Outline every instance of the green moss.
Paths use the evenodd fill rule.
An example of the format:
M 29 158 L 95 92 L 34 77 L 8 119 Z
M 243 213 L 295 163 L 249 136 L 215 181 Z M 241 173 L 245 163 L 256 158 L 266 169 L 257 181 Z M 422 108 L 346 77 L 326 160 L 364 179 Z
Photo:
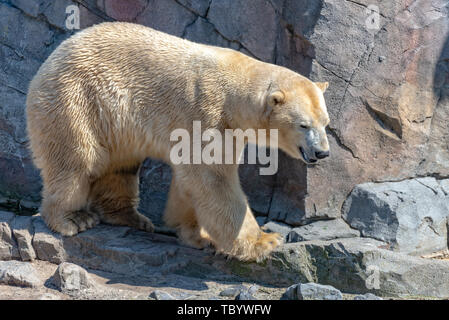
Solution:
M 235 259 L 232 259 L 227 262 L 229 268 L 232 273 L 243 277 L 250 277 L 253 273 L 254 269 L 253 268 L 255 264 L 256 263 L 250 262 L 245 262 L 239 261 Z

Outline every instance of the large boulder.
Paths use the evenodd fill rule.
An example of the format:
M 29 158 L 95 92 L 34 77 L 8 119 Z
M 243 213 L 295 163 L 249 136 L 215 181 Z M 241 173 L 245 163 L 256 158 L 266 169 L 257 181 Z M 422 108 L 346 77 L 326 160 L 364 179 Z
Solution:
M 75 264 L 64 262 L 59 265 L 54 274 L 50 279 L 50 283 L 55 286 L 59 290 L 70 295 L 76 296 L 80 294 L 81 291 L 95 288 L 96 284 L 90 277 L 87 271 L 81 267 Z
M 327 285 L 322 285 L 315 283 L 310 283 L 302 284 L 301 283 L 290 286 L 284 294 L 283 299 L 294 300 L 342 300 L 343 296 L 341 292 L 337 289 L 331 286 Z
M 341 219 L 336 219 L 334 220 L 317 221 L 306 225 L 294 228 L 288 233 L 287 238 L 287 242 L 295 242 L 315 240 L 331 240 L 341 238 L 349 238 L 356 237 L 360 236 L 360 231 L 350 228 L 347 223 Z
M 7 285 L 26 287 L 36 287 L 42 284 L 42 279 L 40 279 L 39 274 L 30 262 L 12 261 L 0 261 L 0 284 Z
M 393 250 L 415 255 L 434 252 L 448 248 L 448 234 L 447 223 L 449 215 L 449 179 L 439 180 L 432 178 L 419 178 L 399 182 L 379 183 L 367 183 L 356 186 L 347 199 L 343 208 L 343 217 L 352 227 L 360 230 L 362 236 L 374 238 L 388 243 Z
M 448 65 L 449 49 L 447 38 L 449 34 L 448 4 L 446 0 L 427 1 L 423 0 L 411 1 L 347 1 L 325 0 L 322 4 L 320 16 L 311 35 L 306 38 L 313 44 L 315 53 L 310 75 L 313 80 L 327 80 L 331 84 L 325 95 L 331 120 L 328 132 L 331 145 L 331 156 L 320 164 L 307 169 L 307 194 L 304 200 L 304 209 L 306 214 L 322 216 L 338 216 L 345 198 L 355 185 L 368 181 L 379 182 L 426 176 L 449 177 L 449 149 L 447 143 L 449 136 L 449 89 Z M 375 5 L 381 11 L 378 16 L 366 7 Z M 379 17 L 379 29 L 371 20 Z
M 15 216 L 14 213 L 2 211 L 0 211 L 0 260 L 18 259 L 20 256 L 17 244 L 14 239 L 10 224 L 13 220 Z

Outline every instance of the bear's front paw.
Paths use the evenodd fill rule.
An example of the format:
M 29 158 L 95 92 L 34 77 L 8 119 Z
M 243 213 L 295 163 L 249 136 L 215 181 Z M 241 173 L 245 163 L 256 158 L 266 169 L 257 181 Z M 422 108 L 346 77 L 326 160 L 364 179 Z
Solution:
M 72 236 L 77 234 L 88 229 L 92 228 L 97 225 L 100 221 L 98 214 L 84 211 L 78 211 L 74 212 L 70 212 L 65 214 L 62 222 L 53 228 L 56 231 L 60 233 L 64 236 Z
M 255 261 L 259 262 L 264 260 L 269 257 L 270 253 L 278 246 L 282 243 L 282 236 L 277 233 L 267 233 L 260 231 L 258 238 L 249 238 L 242 240 L 237 240 L 234 247 L 230 253 L 230 256 L 233 256 L 240 260 L 245 261 Z

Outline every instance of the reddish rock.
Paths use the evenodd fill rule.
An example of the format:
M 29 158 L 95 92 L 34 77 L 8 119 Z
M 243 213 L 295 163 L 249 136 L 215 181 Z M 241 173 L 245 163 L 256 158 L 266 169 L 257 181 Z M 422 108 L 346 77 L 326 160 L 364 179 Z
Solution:
M 148 4 L 148 0 L 129 0 L 125 1 L 119 0 L 105 0 L 99 1 L 100 5 L 100 8 L 102 8 L 108 16 L 116 20 L 121 21 L 126 21 L 130 22 L 134 21 L 142 12 Z

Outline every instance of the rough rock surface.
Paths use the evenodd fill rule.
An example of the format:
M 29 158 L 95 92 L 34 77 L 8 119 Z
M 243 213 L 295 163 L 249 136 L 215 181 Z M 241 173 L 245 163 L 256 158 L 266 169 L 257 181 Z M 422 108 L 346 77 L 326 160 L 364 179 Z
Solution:
M 12 231 L 15 238 L 17 242 L 19 253 L 22 261 L 31 261 L 36 258 L 36 254 L 34 249 L 32 245 L 32 240 L 33 228 L 32 221 L 29 217 L 25 216 L 16 216 L 11 224 Z
M 354 297 L 354 300 L 383 300 L 383 299 L 371 293 L 367 293 L 363 295 L 358 295 Z
M 294 228 L 288 233 L 287 238 L 287 242 L 296 242 L 314 240 L 331 240 L 339 238 L 349 238 L 356 237 L 360 236 L 360 232 L 356 230 L 352 229 L 341 219 L 336 219 L 334 220 L 329 220 L 313 222 L 304 226 Z
M 36 287 L 40 285 L 41 281 L 38 276 L 36 271 L 32 265 L 28 262 L 15 261 L 0 261 L 0 284 L 4 284 L 16 286 L 29 287 Z
M 240 171 L 243 186 L 252 207 L 258 214 L 296 226 L 321 218 L 339 217 L 342 204 L 355 185 L 367 181 L 389 181 L 428 175 L 449 177 L 449 153 L 448 149 L 449 129 L 446 125 L 449 117 L 449 74 L 448 8 L 446 0 L 386 1 L 286 0 L 221 1 L 217 0 L 136 0 L 128 1 L 104 0 L 100 1 L 0 0 L 0 85 L 0 146 L 0 206 L 21 212 L 36 211 L 39 205 L 40 178 L 37 170 L 33 167 L 27 147 L 24 110 L 27 86 L 40 65 L 59 43 L 77 31 L 66 28 L 66 6 L 75 4 L 80 10 L 80 29 L 104 21 L 128 21 L 140 23 L 194 41 L 236 49 L 262 60 L 291 68 L 315 80 L 327 81 L 331 84 L 326 94 L 331 120 L 329 131 L 332 156 L 317 166 L 309 167 L 280 153 L 279 172 L 274 176 L 256 176 L 257 165 L 242 166 Z M 160 225 L 171 176 L 169 167 L 156 161 L 145 161 L 141 175 L 141 197 L 140 210 Z M 377 26 L 368 22 L 374 13 L 367 9 L 367 5 L 377 5 L 380 12 Z
M 233 286 L 235 287 L 231 287 L 227 288 L 219 293 L 220 296 L 226 297 L 230 297 L 234 298 L 238 295 L 239 295 L 242 290 L 244 289 L 243 286 Z
M 438 180 L 429 177 L 388 183 L 367 183 L 356 186 L 346 201 L 343 210 L 343 217 L 352 227 L 360 230 L 363 236 L 370 237 L 389 243 L 394 250 L 416 255 L 434 252 L 448 248 L 448 232 L 447 223 L 449 216 L 449 179 L 443 180 Z
M 32 220 L 34 228 L 33 245 L 37 256 L 40 260 L 47 261 L 58 264 L 65 261 L 65 251 L 63 247 L 63 243 L 61 235 L 53 232 L 47 227 L 45 223 L 40 216 L 34 216 Z
M 154 299 L 157 300 L 175 300 L 175 298 L 171 295 L 170 294 L 160 290 L 154 290 L 149 296 Z
M 283 299 L 292 300 L 343 300 L 343 296 L 341 292 L 337 289 L 331 286 L 327 285 L 322 285 L 315 283 L 309 283 L 301 284 L 301 283 L 290 286 L 284 294 Z
M 449 37 L 448 0 L 348 1 L 324 0 L 313 30 L 307 38 L 313 45 L 314 52 L 310 75 L 312 79 L 327 79 L 331 84 L 326 94 L 331 120 L 329 128 L 331 156 L 321 164 L 307 169 L 307 194 L 304 205 L 306 216 L 338 216 L 344 199 L 356 184 L 369 181 L 390 181 L 422 176 L 449 177 L 449 149 L 447 143 L 449 135 L 449 127 L 445 125 L 449 115 L 449 82 L 448 77 Z M 369 21 L 377 16 L 366 7 L 373 5 L 379 8 L 379 28 Z
M 80 291 L 90 289 L 95 286 L 94 282 L 91 280 L 89 275 L 87 271 L 81 267 L 75 264 L 64 262 L 59 265 L 52 278 L 51 281 L 61 292 L 71 295 L 79 295 Z
M 14 213 L 2 211 L 0 211 L 0 260 L 18 259 L 20 257 L 16 242 L 14 241 L 11 228 L 9 223 L 14 219 Z
M 368 292 L 382 296 L 408 296 L 449 297 L 449 261 L 425 259 L 389 250 L 387 243 L 367 238 L 345 238 L 326 241 L 316 240 L 284 244 L 274 251 L 271 259 L 258 263 L 241 262 L 215 254 L 210 250 L 198 250 L 179 245 L 176 238 L 156 233 L 151 234 L 123 227 L 101 225 L 72 237 L 57 237 L 47 228 L 40 217 L 28 217 L 33 223 L 35 232 L 34 239 L 39 234 L 41 240 L 32 242 L 39 261 L 48 261 L 54 263 L 69 262 L 103 276 L 112 277 L 118 281 L 134 285 L 144 282 L 171 295 L 176 299 L 196 299 L 200 297 L 227 299 L 232 299 L 240 294 L 258 299 L 271 298 L 280 298 L 286 287 L 299 283 L 307 283 L 312 282 L 332 286 L 348 294 L 363 294 Z M 76 294 L 64 293 L 79 298 L 105 297 L 109 299 L 125 297 L 115 291 L 110 293 L 104 285 L 91 290 L 75 290 Z M 70 271 L 73 265 L 63 263 L 56 272 L 56 266 L 48 277 L 62 274 L 70 284 L 74 273 Z M 197 292 L 206 288 L 215 288 L 201 294 Z M 81 288 L 86 281 L 82 281 L 81 277 L 79 282 Z M 85 274 L 76 267 L 78 274 Z M 259 286 L 245 285 L 248 282 Z M 184 289 L 178 291 L 172 288 Z M 146 294 L 147 299 L 151 291 Z
M 253 285 L 248 288 L 243 287 L 240 291 L 238 295 L 236 296 L 235 300 L 257 300 L 254 295 L 256 294 L 259 289 L 259 286 L 255 285 Z

